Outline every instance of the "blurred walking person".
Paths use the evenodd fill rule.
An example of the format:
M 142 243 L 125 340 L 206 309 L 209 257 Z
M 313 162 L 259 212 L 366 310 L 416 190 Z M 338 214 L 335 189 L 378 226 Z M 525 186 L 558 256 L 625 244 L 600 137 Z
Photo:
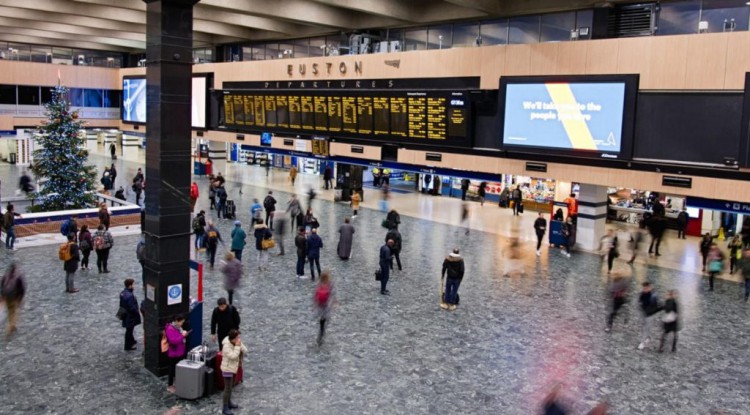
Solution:
M 465 235 L 469 236 L 470 232 L 470 215 L 468 205 L 466 202 L 462 203 L 461 211 L 460 226 L 465 226 L 466 228 Z
M 299 227 L 297 236 L 295 238 L 295 244 L 297 255 L 296 274 L 298 278 L 302 279 L 306 278 L 304 269 L 305 261 L 307 257 L 307 238 L 305 234 L 305 230 L 303 227 Z
M 298 172 L 296 167 L 294 166 L 293 165 L 290 169 L 289 174 L 289 178 L 291 182 L 292 186 L 294 186 L 297 175 Z
M 699 250 L 702 256 L 702 271 L 706 272 L 706 268 L 708 256 L 714 237 L 708 232 L 706 232 L 701 239 L 700 246 Z
M 302 209 L 296 195 L 292 194 L 290 199 L 287 205 L 286 211 L 289 216 L 290 224 L 291 229 L 293 234 L 297 227 L 304 226 L 298 219 L 302 212 Z
M 743 245 L 740 235 L 735 235 L 729 242 L 727 245 L 729 249 L 730 267 L 730 274 L 733 274 L 737 268 L 738 261 L 741 257 L 742 253 L 741 253 Z
M 211 268 L 213 268 L 215 263 L 215 258 L 219 242 L 224 246 L 224 242 L 219 231 L 211 220 L 208 219 L 206 229 L 206 243 L 207 255 L 209 262 Z
M 714 282 L 716 275 L 721 274 L 724 268 L 724 254 L 718 247 L 717 243 L 712 243 L 709 250 L 707 257 L 708 262 L 709 284 L 709 291 L 714 291 Z
M 639 350 L 643 350 L 651 339 L 652 324 L 655 316 L 661 309 L 657 295 L 652 290 L 653 288 L 651 282 L 644 282 L 642 285 L 642 290 L 639 297 L 639 302 L 643 318 L 642 325 L 641 342 L 638 347 Z
M 7 317 L 5 335 L 7 340 L 17 329 L 17 324 L 18 314 L 23 301 L 26 289 L 25 279 L 20 271 L 16 262 L 12 262 L 9 269 L 0 281 L 0 305 L 4 304 L 7 312 Z
M 644 232 L 640 227 L 631 233 L 630 240 L 630 244 L 632 252 L 631 257 L 627 264 L 633 264 L 638 253 L 640 248 L 640 244 L 644 238 Z
M 258 251 L 258 270 L 262 271 L 267 269 L 268 258 L 269 240 L 273 242 L 273 232 L 262 222 L 254 225 L 254 234 L 256 250 Z
M 227 292 L 227 296 L 229 304 L 232 305 L 235 290 L 239 288 L 243 272 L 242 265 L 232 252 L 228 252 L 225 256 L 225 261 L 220 270 L 224 277 L 224 287 Z
M 315 268 L 316 266 L 319 274 L 321 273 L 320 260 L 320 250 L 323 246 L 323 242 L 321 238 L 317 233 L 317 228 L 312 228 L 311 233 L 307 239 L 307 254 L 308 260 L 310 264 L 311 273 L 311 277 L 312 281 L 315 281 Z
M 279 248 L 279 252 L 278 255 L 281 256 L 285 255 L 284 238 L 284 234 L 287 222 L 287 213 L 284 211 L 278 211 L 274 216 L 274 228 L 273 226 L 274 233 L 279 237 L 275 238 L 275 239 Z
M 619 256 L 618 245 L 618 237 L 613 229 L 609 229 L 605 235 L 601 238 L 599 250 L 602 252 L 602 258 L 606 257 L 607 265 L 607 273 L 610 274 L 611 273 L 614 261 Z
M 330 271 L 326 270 L 320 274 L 320 279 L 314 295 L 314 305 L 316 316 L 319 321 L 319 329 L 317 341 L 317 346 L 322 346 L 325 336 L 326 324 L 330 318 L 332 310 L 335 304 L 335 290 L 331 278 Z
M 679 315 L 677 299 L 677 295 L 675 290 L 669 290 L 666 299 L 663 309 L 664 313 L 662 317 L 663 330 L 658 351 L 663 353 L 665 340 L 669 333 L 673 334 L 672 348 L 671 351 L 676 353 L 676 346 L 678 338 L 679 322 Z
M 611 306 L 607 321 L 607 326 L 605 330 L 607 332 L 611 331 L 615 319 L 619 311 L 627 302 L 627 295 L 628 283 L 626 277 L 619 275 L 615 275 L 609 287 L 609 291 L 611 300 Z M 627 323 L 627 317 L 624 322 Z
M 351 197 L 350 206 L 353 209 L 352 218 L 356 218 L 358 214 L 359 207 L 361 202 L 361 198 L 359 189 L 355 189 L 352 193 Z
M 537 237 L 536 255 L 539 256 L 541 255 L 541 247 L 543 238 L 546 232 L 547 226 L 547 222 L 542 212 L 540 212 L 537 219 L 535 221 L 533 226 Z

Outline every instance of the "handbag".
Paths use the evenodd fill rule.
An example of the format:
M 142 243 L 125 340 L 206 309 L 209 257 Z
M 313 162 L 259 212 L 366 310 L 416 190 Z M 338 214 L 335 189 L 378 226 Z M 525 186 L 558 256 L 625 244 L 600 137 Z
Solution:
M 120 306 L 116 314 L 116 318 L 121 321 L 125 320 L 125 317 L 126 319 L 128 313 L 126 309 L 124 307 Z
M 160 343 L 160 349 L 162 353 L 166 353 L 169 349 L 169 344 L 167 339 L 166 334 L 163 334 Z
M 382 279 L 382 271 L 379 269 L 375 271 L 375 280 L 377 281 L 381 281 Z
M 270 249 L 275 247 L 275 242 L 273 238 L 268 238 L 270 239 L 263 239 L 261 242 L 261 248 L 264 250 Z
M 676 321 L 677 317 L 676 313 L 672 311 L 665 313 L 662 318 L 662 322 L 667 323 L 672 323 Z

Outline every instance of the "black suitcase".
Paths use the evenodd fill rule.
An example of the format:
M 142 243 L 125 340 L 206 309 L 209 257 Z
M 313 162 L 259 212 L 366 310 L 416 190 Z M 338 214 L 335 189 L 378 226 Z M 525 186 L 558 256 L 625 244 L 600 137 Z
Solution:
M 207 397 L 216 393 L 217 391 L 215 380 L 215 371 L 213 367 L 207 366 L 205 373 L 205 379 L 204 384 L 205 388 L 204 392 L 204 396 Z M 214 362 L 213 358 L 210 362 Z
M 523 212 L 524 214 L 524 207 L 523 203 L 519 203 L 517 211 L 522 214 Z
M 236 206 L 233 200 L 228 200 L 226 201 L 225 212 L 225 218 L 230 219 L 236 219 Z

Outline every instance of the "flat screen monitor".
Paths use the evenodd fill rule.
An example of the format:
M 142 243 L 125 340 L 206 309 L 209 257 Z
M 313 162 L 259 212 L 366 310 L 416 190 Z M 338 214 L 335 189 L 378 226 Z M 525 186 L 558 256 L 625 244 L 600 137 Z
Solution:
M 501 79 L 502 129 L 502 145 L 507 151 L 556 153 L 590 157 L 617 159 L 629 159 L 632 153 L 633 117 L 638 75 L 624 75 L 626 76 L 578 77 L 513 77 Z
M 268 132 L 265 132 L 261 134 L 261 140 L 260 144 L 263 146 L 269 146 L 269 148 L 272 144 L 272 134 Z
M 126 122 L 139 123 L 146 123 L 146 78 L 123 78 L 123 93 L 122 120 Z
M 147 83 L 145 78 L 140 77 L 136 78 L 123 78 L 123 95 L 122 118 L 123 122 L 138 123 L 146 123 L 147 119 L 146 114 L 147 93 L 146 91 Z M 208 82 L 206 75 L 200 75 L 192 77 L 191 114 L 191 127 L 199 129 L 205 129 L 206 125 Z

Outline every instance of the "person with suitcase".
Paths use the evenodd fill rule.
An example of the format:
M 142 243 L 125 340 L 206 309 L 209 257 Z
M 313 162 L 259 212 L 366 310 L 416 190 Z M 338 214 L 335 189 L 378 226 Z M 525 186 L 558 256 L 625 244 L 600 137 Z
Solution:
M 220 368 L 222 376 L 224 380 L 223 406 L 222 415 L 233 415 L 232 409 L 236 409 L 240 407 L 231 401 L 231 397 L 234 380 L 234 377 L 237 373 L 240 367 L 243 356 L 248 351 L 242 342 L 240 337 L 240 333 L 237 329 L 232 329 L 222 343 L 222 362 Z
M 171 393 L 176 393 L 176 389 L 174 385 L 177 364 L 183 359 L 186 353 L 185 339 L 189 335 L 190 331 L 185 331 L 182 327 L 185 322 L 185 317 L 181 314 L 177 314 L 171 324 L 166 325 L 165 332 L 165 336 L 168 346 L 167 353 L 169 369 L 168 376 L 168 384 L 167 391 Z
M 239 330 L 239 326 L 241 321 L 238 310 L 234 307 L 228 304 L 227 299 L 222 297 L 217 300 L 217 306 L 212 312 L 210 328 L 212 342 L 217 342 L 219 346 L 223 344 L 223 340 L 227 337 L 229 332 L 233 329 Z

